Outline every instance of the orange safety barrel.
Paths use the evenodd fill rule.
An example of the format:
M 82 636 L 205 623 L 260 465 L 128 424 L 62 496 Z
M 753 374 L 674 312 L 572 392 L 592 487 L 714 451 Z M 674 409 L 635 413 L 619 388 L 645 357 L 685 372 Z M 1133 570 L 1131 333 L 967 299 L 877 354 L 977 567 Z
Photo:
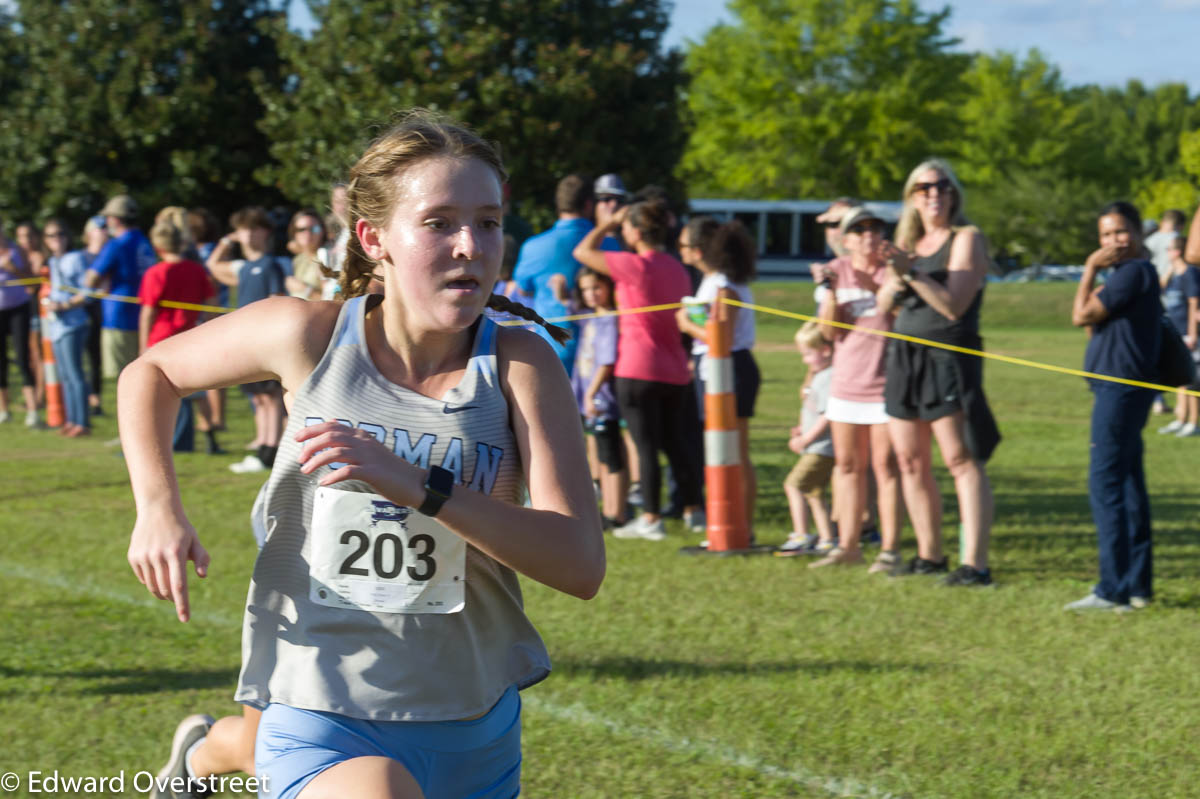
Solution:
M 707 495 L 706 509 L 708 550 L 714 552 L 750 549 L 750 532 L 747 525 L 738 434 L 731 349 L 732 327 L 722 303 L 717 299 L 706 325 L 706 336 L 708 343 L 705 380 L 705 472 Z
M 42 322 L 41 341 L 46 410 L 46 425 L 53 428 L 62 426 L 66 421 L 62 390 L 58 377 L 52 344 L 46 330 L 46 323 L 51 315 L 45 303 L 51 289 L 49 283 L 44 283 L 39 290 L 39 306 Z

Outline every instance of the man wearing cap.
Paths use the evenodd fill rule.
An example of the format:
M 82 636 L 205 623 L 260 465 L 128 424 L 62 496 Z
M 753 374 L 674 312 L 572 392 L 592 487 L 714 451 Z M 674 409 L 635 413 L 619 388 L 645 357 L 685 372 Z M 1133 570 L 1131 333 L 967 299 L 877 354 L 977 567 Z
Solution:
M 846 254 L 841 242 L 842 237 L 840 223 L 847 212 L 859 206 L 858 201 L 850 197 L 844 196 L 835 199 L 827 209 L 816 217 L 816 221 L 823 226 L 827 248 L 834 256 L 834 260 L 813 265 L 809 268 L 813 279 L 818 286 L 814 294 L 815 301 L 819 306 L 824 296 L 824 288 L 822 284 L 828 271 L 840 259 L 845 258 Z
M 116 296 L 131 297 L 134 302 L 106 299 L 101 302 L 102 324 L 101 334 L 102 370 L 104 377 L 113 378 L 138 355 L 138 327 L 140 308 L 137 300 L 142 275 L 159 260 L 147 237 L 136 227 L 137 205 L 129 195 L 119 195 L 110 199 L 101 211 L 110 239 L 85 274 L 84 285 L 91 290 L 108 281 L 107 293 Z
M 561 275 L 566 279 L 566 291 L 574 292 L 577 271 L 582 267 L 573 257 L 572 251 L 593 227 L 591 219 L 595 210 L 595 199 L 592 182 L 577 174 L 571 174 L 559 180 L 555 198 L 558 220 L 552 228 L 525 241 L 519 252 L 513 278 L 522 292 L 533 297 L 533 309 L 545 319 L 553 319 L 567 315 L 568 310 L 556 297 L 550 284 L 551 276 Z M 576 345 L 575 335 L 564 345 L 556 344 L 542 326 L 534 326 L 533 330 L 547 340 L 554 348 L 569 375 L 573 368 Z M 605 244 L 605 249 L 617 250 L 620 246 L 615 241 Z M 574 323 L 564 323 L 573 333 L 577 332 Z

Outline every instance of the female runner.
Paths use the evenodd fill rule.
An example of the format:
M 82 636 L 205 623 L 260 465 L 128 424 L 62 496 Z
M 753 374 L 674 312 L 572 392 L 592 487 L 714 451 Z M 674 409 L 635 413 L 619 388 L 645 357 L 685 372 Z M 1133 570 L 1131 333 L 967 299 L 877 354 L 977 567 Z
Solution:
M 550 667 L 545 647 L 523 611 L 517 572 L 583 599 L 596 595 L 605 570 L 602 534 L 571 389 L 550 347 L 530 332 L 500 328 L 483 314 L 485 306 L 543 323 L 533 312 L 491 295 L 502 256 L 501 193 L 504 171 L 496 150 L 473 133 L 417 111 L 373 143 L 352 170 L 348 193 L 350 239 L 342 280 L 343 304 L 272 297 L 161 343 L 125 370 L 119 383 L 121 431 L 138 513 L 128 556 L 134 572 L 154 595 L 174 602 L 180 621 L 189 619 L 186 561 L 203 577 L 210 561 L 183 509 L 170 457 L 170 435 L 180 397 L 202 389 L 268 379 L 280 379 L 291 400 L 290 422 L 263 498 L 261 516 L 269 533 L 255 566 L 245 616 L 238 700 L 264 710 L 254 758 L 269 797 L 516 797 L 520 765 L 518 691 L 546 677 Z M 386 294 L 363 296 L 374 274 L 382 278 Z

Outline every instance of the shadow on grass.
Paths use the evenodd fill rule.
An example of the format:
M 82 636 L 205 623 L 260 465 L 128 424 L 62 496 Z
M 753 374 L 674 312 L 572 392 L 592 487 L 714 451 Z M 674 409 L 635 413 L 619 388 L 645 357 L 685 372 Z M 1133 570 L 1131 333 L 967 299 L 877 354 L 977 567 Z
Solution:
M 57 670 L 33 668 L 14 668 L 0 663 L 0 678 L 46 678 L 58 680 L 76 680 L 88 683 L 72 691 L 68 688 L 62 693 L 74 693 L 78 695 L 131 695 L 160 693 L 211 688 L 232 688 L 237 681 L 238 669 L 211 669 L 189 670 L 154 669 L 105 669 Z
M 560 657 L 554 659 L 554 672 L 570 676 L 614 678 L 639 680 L 663 676 L 691 678 L 710 676 L 749 676 L 797 673 L 820 675 L 836 673 L 877 674 L 893 672 L 920 673 L 953 669 L 954 665 L 941 663 L 895 662 L 856 660 L 814 661 L 790 660 L 754 663 L 738 662 L 703 662 L 672 660 L 654 660 L 631 657 L 616 657 L 588 660 Z

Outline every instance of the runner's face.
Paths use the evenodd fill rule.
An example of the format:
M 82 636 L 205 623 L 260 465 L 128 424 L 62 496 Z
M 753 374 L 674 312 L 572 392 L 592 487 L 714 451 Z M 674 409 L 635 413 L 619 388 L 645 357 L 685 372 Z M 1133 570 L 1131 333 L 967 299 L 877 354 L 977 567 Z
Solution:
M 389 292 L 393 287 L 407 310 L 433 329 L 460 329 L 472 324 L 483 310 L 498 276 L 503 252 L 501 183 L 494 169 L 480 159 L 429 158 L 407 168 L 399 177 L 398 201 L 387 226 L 376 234 L 377 254 L 389 282 Z

